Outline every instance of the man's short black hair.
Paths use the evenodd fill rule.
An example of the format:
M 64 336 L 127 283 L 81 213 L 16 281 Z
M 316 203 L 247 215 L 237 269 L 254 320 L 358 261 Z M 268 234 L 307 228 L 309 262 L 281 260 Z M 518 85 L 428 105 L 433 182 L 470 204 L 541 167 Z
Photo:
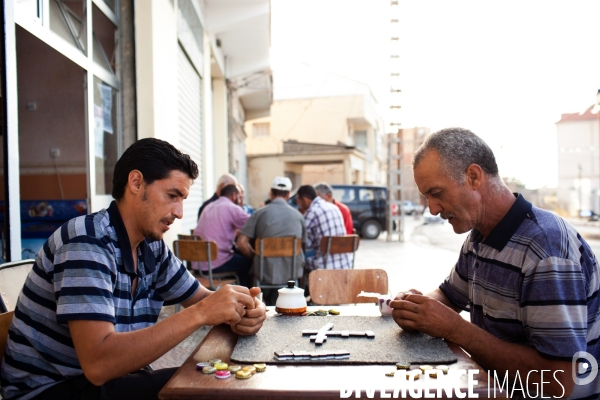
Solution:
M 232 195 L 233 194 L 238 194 L 240 193 L 238 188 L 237 186 L 233 184 L 230 184 L 223 187 L 220 192 L 220 197 L 228 197 Z
M 275 197 L 280 197 L 285 198 L 290 192 L 288 191 L 280 190 L 272 188 L 271 187 L 271 192 L 274 198 Z
M 169 143 L 160 139 L 152 138 L 146 138 L 137 141 L 130 146 L 123 154 L 117 162 L 114 169 L 113 178 L 113 185 L 112 196 L 117 200 L 121 199 L 124 195 L 130 172 L 134 170 L 138 170 L 142 173 L 145 184 L 151 184 L 155 181 L 167 178 L 173 170 L 178 170 L 185 173 L 193 180 L 197 178 L 199 173 L 197 164 L 188 155 L 181 152 Z
M 315 189 L 310 185 L 304 185 L 299 188 L 297 194 L 298 197 L 305 198 L 310 200 L 314 200 L 317 196 Z

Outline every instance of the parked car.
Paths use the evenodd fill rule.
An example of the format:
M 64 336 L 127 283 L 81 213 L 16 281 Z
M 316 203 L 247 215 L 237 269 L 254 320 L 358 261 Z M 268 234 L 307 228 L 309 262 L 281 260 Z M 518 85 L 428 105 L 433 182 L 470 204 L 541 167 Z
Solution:
M 331 185 L 333 190 L 333 198 L 347 205 L 351 212 L 354 226 L 356 232 L 366 239 L 376 239 L 382 231 L 385 231 L 387 226 L 386 222 L 387 188 L 383 186 L 361 185 Z M 292 207 L 297 208 L 296 195 L 293 195 L 288 202 Z
M 443 224 L 445 221 L 440 215 L 440 214 L 435 215 L 431 214 L 429 207 L 425 208 L 425 209 L 423 213 L 424 221 L 425 224 L 434 223 L 439 223 Z
M 405 200 L 403 203 L 403 208 L 405 216 L 406 215 L 412 215 L 416 213 L 420 215 L 423 211 L 423 205 L 419 204 L 416 204 L 409 200 Z

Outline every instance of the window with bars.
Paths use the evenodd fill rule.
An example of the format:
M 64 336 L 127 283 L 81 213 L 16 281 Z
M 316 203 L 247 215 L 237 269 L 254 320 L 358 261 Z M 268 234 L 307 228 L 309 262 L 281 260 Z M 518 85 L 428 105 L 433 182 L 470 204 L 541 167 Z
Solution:
M 365 130 L 357 130 L 355 131 L 354 132 L 354 146 L 359 149 L 366 150 L 368 149 L 367 135 L 367 131 Z
M 270 123 L 256 123 L 254 124 L 253 125 L 253 137 L 265 137 L 269 136 L 270 127 Z

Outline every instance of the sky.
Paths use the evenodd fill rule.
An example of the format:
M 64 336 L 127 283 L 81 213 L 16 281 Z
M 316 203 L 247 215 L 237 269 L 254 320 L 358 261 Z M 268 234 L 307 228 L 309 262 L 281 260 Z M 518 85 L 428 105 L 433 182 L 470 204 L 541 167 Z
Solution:
M 516 178 L 531 188 L 545 186 L 554 187 L 557 183 L 556 123 L 562 113 L 580 112 L 595 103 L 600 81 L 600 2 L 595 0 L 545 1 L 456 1 L 428 0 L 414 1 L 398 0 L 398 6 L 391 6 L 389 0 L 272 0 L 271 51 L 275 95 L 291 83 L 277 83 L 277 71 L 290 70 L 296 65 L 302 64 L 367 83 L 375 96 L 387 121 L 398 120 L 405 127 L 423 126 L 435 131 L 446 127 L 459 126 L 472 130 L 491 146 L 496 156 L 502 176 Z M 389 104 L 399 104 L 402 108 L 394 114 L 389 109 Z M 390 94 L 390 87 L 402 89 L 400 94 Z M 399 77 L 391 77 L 390 72 L 399 72 Z M 398 19 L 398 23 L 390 24 L 390 19 Z

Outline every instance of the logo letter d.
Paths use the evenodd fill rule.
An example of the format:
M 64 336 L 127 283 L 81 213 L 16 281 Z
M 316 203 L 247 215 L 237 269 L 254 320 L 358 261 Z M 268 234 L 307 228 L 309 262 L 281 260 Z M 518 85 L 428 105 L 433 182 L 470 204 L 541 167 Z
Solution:
M 598 374 L 598 365 L 597 361 L 594 356 L 584 351 L 579 352 L 575 353 L 572 359 L 572 375 L 575 385 L 586 385 L 594 381 L 594 380 Z M 591 367 L 591 371 L 589 375 L 585 378 L 577 378 L 577 359 L 585 359 L 589 363 Z

